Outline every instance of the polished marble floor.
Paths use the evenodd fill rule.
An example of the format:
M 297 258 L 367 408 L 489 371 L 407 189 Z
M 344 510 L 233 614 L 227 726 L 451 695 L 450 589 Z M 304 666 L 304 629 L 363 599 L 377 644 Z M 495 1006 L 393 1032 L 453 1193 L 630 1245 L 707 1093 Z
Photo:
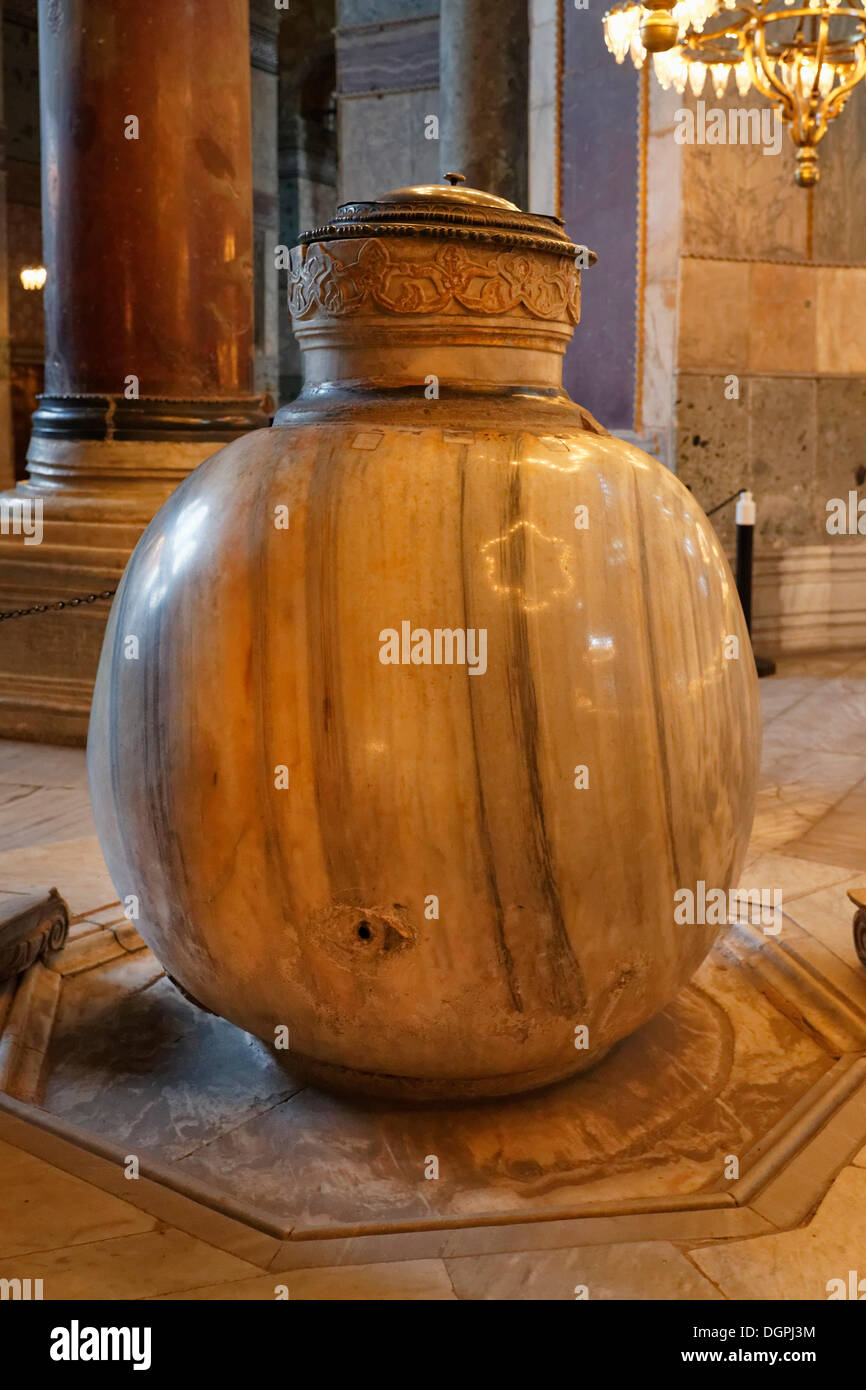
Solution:
M 579 1225 L 580 1238 L 566 1248 L 529 1233 L 525 1248 L 424 1258 L 422 1241 L 416 1258 L 282 1270 L 265 1243 L 236 1246 L 233 1252 L 138 1208 L 94 1175 L 88 1182 L 6 1140 L 0 1143 L 0 1277 L 43 1277 L 46 1298 L 102 1298 L 303 1299 L 569 1299 L 584 1285 L 592 1298 L 825 1299 L 827 1281 L 861 1265 L 866 1225 L 866 1149 L 848 1154 L 815 1205 L 802 1173 L 793 1173 L 777 1200 L 760 1215 L 747 1210 L 722 1240 L 697 1211 L 661 1225 L 646 1218 L 621 1217 L 621 1237 L 611 1241 L 592 1220 Z M 856 1011 L 866 1008 L 866 974 L 853 949 L 847 887 L 866 880 L 866 654 L 783 660 L 776 676 L 761 683 L 765 719 L 764 776 L 743 887 L 775 885 L 784 893 L 786 937 Z M 169 985 L 155 979 L 152 964 L 124 929 L 93 833 L 81 751 L 8 743 L 0 745 L 0 903 L 56 884 L 77 918 L 64 971 L 64 1008 L 58 1038 L 75 1036 L 76 1011 L 97 977 L 93 965 L 100 954 L 100 988 L 111 1005 L 111 969 L 141 972 L 139 1003 L 144 1011 L 165 990 L 163 1018 L 172 1018 Z M 744 1030 L 754 1054 L 768 1057 L 761 1089 L 745 1070 L 734 1100 L 748 1125 L 749 1107 L 793 1104 L 797 1086 L 809 1084 L 822 1072 L 821 1052 L 758 1001 Z M 724 1095 L 688 1116 L 692 1138 L 659 1153 L 650 1173 L 658 1191 L 706 1188 L 711 1136 L 729 1102 Z M 122 1043 L 124 1084 L 114 1098 L 139 1146 L 148 1143 L 148 1129 L 162 1133 L 177 1093 L 197 1085 L 177 1051 L 178 1069 L 161 1110 L 136 1108 L 136 1076 L 147 1072 L 148 1058 L 136 1056 L 133 1036 Z M 222 1152 L 242 1154 L 259 1112 L 270 1113 L 287 1098 L 285 1077 L 258 1069 L 248 1112 L 218 1136 Z M 714 1010 L 681 1005 L 681 1034 L 704 1040 L 691 1061 L 698 1066 L 712 1051 Z M 304 1165 L 317 1220 L 329 1215 L 328 1156 L 307 1152 Z M 172 1126 L 166 1157 L 207 1166 L 208 1137 Z M 73 1106 L 72 1120 L 85 1120 L 94 1100 L 81 1088 L 82 1072 L 65 1091 L 61 1064 L 53 1076 L 58 1105 Z M 355 1130 L 348 1145 L 368 1153 L 370 1136 Z M 170 1043 L 180 1046 L 186 1025 L 180 1008 Z M 479 1138 L 470 1131 L 456 1138 L 472 1151 Z M 374 1197 L 386 1206 L 393 1199 L 384 1183 Z M 226 1097 L 208 1099 L 208 1123 Z M 604 1138 L 601 1128 L 580 1138 L 587 1146 Z M 452 1201 L 471 1207 L 471 1196 L 457 1190 Z M 340 1225 L 346 1214 L 332 1203 L 329 1216 Z M 773 1045 L 785 1063 L 770 1061 Z M 313 1095 L 308 1105 L 328 1107 Z

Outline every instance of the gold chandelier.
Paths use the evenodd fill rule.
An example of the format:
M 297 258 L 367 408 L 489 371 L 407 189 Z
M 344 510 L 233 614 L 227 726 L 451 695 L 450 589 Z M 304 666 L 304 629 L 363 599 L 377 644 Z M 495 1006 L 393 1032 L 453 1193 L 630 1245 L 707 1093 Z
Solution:
M 646 0 L 643 4 L 625 2 L 605 13 L 603 21 L 606 46 L 620 64 L 628 54 L 636 67 L 641 68 L 651 52 L 655 74 L 663 88 L 684 92 L 687 84 L 696 97 L 703 92 L 708 72 L 716 97 L 723 97 L 732 74 L 740 97 L 745 97 L 753 85 L 780 114 L 797 148 L 795 179 L 800 186 L 811 187 L 819 180 L 817 145 L 857 84 L 866 74 L 866 0 L 859 0 L 852 9 L 832 0 L 785 0 L 782 8 L 768 0 Z

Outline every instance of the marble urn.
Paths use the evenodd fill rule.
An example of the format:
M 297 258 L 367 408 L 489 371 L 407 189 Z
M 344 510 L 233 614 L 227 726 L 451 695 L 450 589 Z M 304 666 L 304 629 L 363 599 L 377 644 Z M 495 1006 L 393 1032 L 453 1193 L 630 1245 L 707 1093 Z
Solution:
M 562 390 L 562 358 L 579 318 L 581 273 L 595 257 L 569 240 L 561 223 L 457 183 L 405 189 L 345 207 L 292 251 L 288 302 L 305 361 L 305 389 L 273 422 L 224 447 L 183 481 L 146 530 L 125 572 L 105 637 L 90 728 L 89 773 L 100 841 L 117 891 L 168 974 L 193 1000 L 274 1046 L 276 1055 L 322 1084 L 410 1098 L 498 1095 L 538 1087 L 586 1067 L 669 1003 L 704 959 L 719 925 L 678 920 L 676 900 L 736 884 L 753 815 L 759 747 L 758 689 L 751 648 L 730 570 L 712 528 L 692 495 L 657 461 L 609 433 Z

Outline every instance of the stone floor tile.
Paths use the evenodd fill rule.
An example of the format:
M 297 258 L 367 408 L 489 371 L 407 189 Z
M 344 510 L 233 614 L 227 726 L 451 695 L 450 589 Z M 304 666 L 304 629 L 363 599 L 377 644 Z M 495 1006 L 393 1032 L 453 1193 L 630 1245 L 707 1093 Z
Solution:
M 846 752 L 856 755 L 866 755 L 866 669 L 861 668 L 858 676 L 848 673 L 830 679 L 810 678 L 794 678 L 812 682 L 812 691 L 772 718 L 765 732 L 765 743 L 768 747 L 784 741 L 791 747 Z M 827 715 L 832 708 L 832 719 Z
M 87 915 L 117 901 L 117 893 L 110 880 L 96 836 L 89 836 L 44 844 L 0 850 L 0 890 L 40 893 L 55 885 L 69 906 L 71 916 Z
M 850 1270 L 858 1271 L 858 1278 L 866 1278 L 866 1170 L 851 1166 L 842 1170 L 808 1225 L 775 1235 L 708 1246 L 689 1252 L 695 1263 L 729 1299 L 768 1300 L 827 1300 L 829 1280 L 840 1279 L 848 1283 Z
M 866 757 L 834 752 L 794 749 L 776 746 L 765 749 L 751 843 L 759 842 L 766 849 L 778 848 L 805 835 L 833 809 L 866 775 Z M 833 857 L 817 850 L 808 857 L 833 862 Z
M 297 1269 L 188 1290 L 182 1293 L 161 1296 L 162 1302 L 167 1299 L 232 1301 L 275 1300 L 278 1296 L 294 1301 L 447 1301 L 456 1299 L 444 1262 L 436 1259 L 324 1268 Z
M 0 783 L 22 783 L 56 788 L 61 787 L 86 789 L 87 782 L 85 749 L 48 745 L 16 740 L 0 739 Z
M 0 1258 L 6 1262 L 26 1255 L 28 1264 L 33 1253 L 152 1230 L 155 1224 L 154 1218 L 121 1200 L 61 1171 L 45 1162 L 5 1143 L 0 1142 Z
M 813 861 L 783 853 L 772 851 L 759 854 L 756 858 L 747 860 L 747 866 L 741 873 L 738 888 L 742 890 L 768 889 L 781 889 L 784 912 L 791 902 L 826 886 L 848 882 L 852 877 L 850 869 L 837 865 Z
M 786 848 L 788 853 L 846 866 L 853 871 L 861 871 L 866 878 L 866 781 L 862 781 L 799 837 L 788 844 Z
M 848 889 L 866 881 L 865 874 L 849 876 L 840 882 L 799 897 L 785 905 L 784 910 L 787 916 L 823 944 L 855 972 L 856 980 L 866 980 L 866 972 L 855 951 L 852 928 L 855 908 L 846 895 Z
M 798 702 L 814 692 L 816 688 L 816 678 L 812 676 L 802 676 L 794 678 L 766 678 L 760 681 L 759 688 L 765 726 Z
M 98 1240 L 0 1260 L 0 1278 L 28 1277 L 42 1279 L 44 1300 L 114 1300 L 139 1299 L 260 1274 L 255 1266 L 206 1244 L 173 1228 L 166 1228 L 110 1239 Z
M 722 1296 L 680 1251 L 666 1241 L 646 1242 L 551 1251 L 525 1251 L 509 1254 L 487 1255 L 447 1259 L 445 1263 L 457 1297 L 462 1300 L 575 1300 L 578 1288 L 586 1288 L 589 1300 L 632 1299 L 660 1301 L 688 1299 L 718 1301 Z
M 37 787 L 14 799 L 0 799 L 0 843 L 5 851 L 21 846 L 44 844 L 95 833 L 88 789 L 44 788 Z

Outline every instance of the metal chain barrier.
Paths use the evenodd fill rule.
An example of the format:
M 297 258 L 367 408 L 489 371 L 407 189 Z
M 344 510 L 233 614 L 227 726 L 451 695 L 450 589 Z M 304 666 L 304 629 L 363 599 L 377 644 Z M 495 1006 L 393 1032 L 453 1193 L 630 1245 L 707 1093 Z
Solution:
M 68 607 L 72 607 L 95 602 L 101 599 L 108 599 L 116 594 L 117 588 L 45 604 L 40 604 L 24 609 L 0 611 L 0 622 L 29 616 L 50 611 L 62 610 Z

